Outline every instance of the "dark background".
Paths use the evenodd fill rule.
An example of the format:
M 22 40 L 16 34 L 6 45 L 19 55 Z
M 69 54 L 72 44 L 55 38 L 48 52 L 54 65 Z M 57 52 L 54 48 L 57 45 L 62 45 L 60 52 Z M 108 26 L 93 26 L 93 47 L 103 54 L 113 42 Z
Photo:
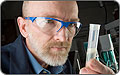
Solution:
M 78 58 L 80 60 L 81 68 L 86 65 L 85 64 L 86 52 L 84 47 L 84 43 L 88 41 L 89 24 L 94 23 L 101 24 L 100 35 L 100 36 L 103 35 L 108 34 L 110 33 L 112 37 L 113 44 L 115 49 L 115 53 L 117 61 L 119 60 L 119 23 L 118 26 L 114 28 L 114 26 L 110 29 L 108 30 L 104 27 L 110 23 L 115 21 L 119 19 L 119 7 L 117 2 L 109 1 L 78 1 L 79 11 L 79 15 L 80 21 L 83 25 L 80 32 L 79 33 L 75 38 L 74 36 L 73 44 L 71 48 L 71 53 L 70 51 L 69 57 L 74 69 L 78 70 L 78 68 L 75 61 L 72 60 Z M 19 30 L 17 25 L 17 21 L 16 21 L 18 16 L 22 16 L 21 12 L 22 8 L 21 9 L 22 3 L 22 1 L 4 1 L 1 6 L 1 44 L 2 46 L 12 42 L 17 38 L 19 34 Z M 98 51 L 100 54 L 100 48 L 98 44 Z M 113 32 L 112 30 L 114 30 L 114 34 Z

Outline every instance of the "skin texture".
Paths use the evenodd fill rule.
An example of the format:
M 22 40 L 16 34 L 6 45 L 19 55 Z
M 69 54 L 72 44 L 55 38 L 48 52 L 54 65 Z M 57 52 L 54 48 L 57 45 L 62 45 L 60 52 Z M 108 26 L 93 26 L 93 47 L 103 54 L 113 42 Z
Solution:
M 23 9 L 22 7 L 23 15 L 24 16 L 22 17 L 18 17 L 17 21 L 18 23 L 19 28 L 22 35 L 26 40 L 25 40 L 27 47 L 30 51 L 32 54 L 41 65 L 44 64 L 50 65 L 52 66 L 63 65 L 66 61 L 70 48 L 74 35 L 71 37 L 66 36 L 66 29 L 64 27 L 58 32 L 56 32 L 56 34 L 52 36 L 50 35 L 48 35 L 42 32 L 36 24 L 34 21 L 33 23 L 29 20 L 25 20 L 23 17 L 45 17 L 50 17 L 58 19 L 64 21 L 78 21 L 78 9 L 77 5 L 75 1 L 25 1 L 23 4 Z M 113 74 L 113 71 L 107 67 L 105 66 L 101 63 L 97 61 L 94 62 L 96 62 L 96 66 L 95 64 L 94 69 L 91 65 L 95 59 L 93 59 L 87 63 L 87 66 L 81 69 L 80 74 Z M 67 48 L 61 48 L 61 43 L 62 45 L 63 46 Z M 87 72 L 85 71 L 86 69 L 87 71 Z

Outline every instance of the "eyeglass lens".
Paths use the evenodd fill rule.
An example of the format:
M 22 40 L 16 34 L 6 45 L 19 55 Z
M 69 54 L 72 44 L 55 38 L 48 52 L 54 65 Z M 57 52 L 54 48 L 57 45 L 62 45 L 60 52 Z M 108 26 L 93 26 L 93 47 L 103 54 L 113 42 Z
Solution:
M 57 33 L 57 31 L 61 28 L 62 24 L 61 22 L 54 20 L 49 19 L 37 18 L 35 21 L 38 26 L 39 26 L 40 30 L 47 34 L 52 35 L 52 34 L 55 35 L 53 34 Z M 76 23 L 70 23 L 67 28 L 64 28 L 67 30 L 65 30 L 68 35 L 70 36 L 75 35 L 76 30 L 76 26 L 78 28 L 77 26 L 79 25 Z

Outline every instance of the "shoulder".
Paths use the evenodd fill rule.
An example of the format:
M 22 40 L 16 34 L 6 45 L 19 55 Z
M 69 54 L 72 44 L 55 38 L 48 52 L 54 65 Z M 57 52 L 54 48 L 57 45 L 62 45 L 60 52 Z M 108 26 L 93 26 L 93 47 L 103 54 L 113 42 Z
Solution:
M 11 52 L 15 50 L 16 49 L 13 44 L 14 43 L 11 43 L 7 45 L 1 47 L 1 68 L 3 72 L 8 74 L 9 73 L 10 63 L 10 58 Z M 5 66 L 6 66 L 6 67 L 5 68 Z
M 19 35 L 18 37 L 14 42 L 7 45 L 1 47 L 1 51 L 4 52 L 11 52 L 20 48 L 23 47 L 23 41 L 22 43 L 23 39 L 22 35 Z
M 7 45 L 1 47 L 1 68 L 3 72 L 8 74 L 9 72 L 10 74 L 9 70 L 10 72 L 11 62 L 13 62 L 13 61 L 16 57 L 16 56 L 19 52 L 18 51 L 23 47 L 21 45 L 23 44 L 19 41 L 21 41 L 21 36 L 19 36 L 14 42 Z M 15 62 L 15 61 L 14 60 L 14 62 Z
M 4 58 L 9 58 L 10 56 L 9 55 L 17 50 L 20 44 L 21 39 L 20 41 L 21 37 L 21 36 L 18 36 L 18 37 L 14 42 L 7 45 L 1 47 L 1 56 Z

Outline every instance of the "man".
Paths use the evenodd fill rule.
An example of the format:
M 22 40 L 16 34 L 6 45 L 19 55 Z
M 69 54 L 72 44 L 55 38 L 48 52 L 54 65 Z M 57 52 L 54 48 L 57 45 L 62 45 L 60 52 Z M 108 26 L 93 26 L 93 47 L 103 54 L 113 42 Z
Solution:
M 3 72 L 13 74 L 15 73 L 20 74 L 73 74 L 74 72 L 68 59 L 67 59 L 70 49 L 73 37 L 77 34 L 81 25 L 78 21 L 79 21 L 78 16 L 78 9 L 77 5 L 75 1 L 25 1 L 23 4 L 22 10 L 23 14 L 23 17 L 18 17 L 17 21 L 18 23 L 19 29 L 21 33 L 21 34 L 14 43 L 12 43 L 3 47 L 2 48 L 2 64 L 1 62 L 2 70 Z M 86 67 L 82 68 L 80 72 L 82 74 L 114 74 L 114 72 L 109 68 L 105 66 L 101 63 L 94 59 L 91 59 L 86 65 Z

